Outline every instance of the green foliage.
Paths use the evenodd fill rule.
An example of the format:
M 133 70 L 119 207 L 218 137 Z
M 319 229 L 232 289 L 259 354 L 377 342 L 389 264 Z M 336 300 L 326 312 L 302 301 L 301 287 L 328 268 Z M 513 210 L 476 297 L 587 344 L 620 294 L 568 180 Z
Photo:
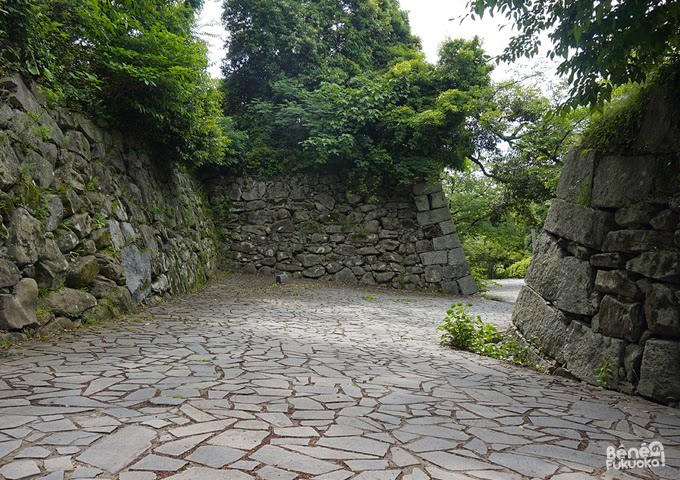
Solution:
M 452 305 L 439 328 L 442 332 L 441 339 L 442 343 L 461 349 L 471 351 L 477 353 L 481 350 L 485 349 L 487 345 L 499 341 L 497 329 L 492 325 L 483 323 L 480 316 L 473 316 L 467 313 L 467 309 L 473 305 L 471 304 L 463 305 L 462 301 Z
M 464 305 L 461 301 L 451 306 L 438 329 L 443 332 L 441 336 L 441 343 L 456 348 L 518 364 L 531 365 L 529 349 L 519 345 L 516 341 L 505 339 L 494 325 L 484 323 L 479 315 L 475 316 L 471 315 L 467 311 L 471 304 Z
M 526 257 L 519 261 L 514 263 L 504 270 L 503 275 L 504 278 L 525 278 L 531 261 L 531 257 Z
M 590 115 L 585 109 L 576 109 L 560 116 L 554 113 L 564 88 L 557 84 L 549 96 L 542 92 L 546 89 L 540 73 L 505 82 L 485 88 L 482 96 L 476 97 L 476 115 L 467 123 L 474 133 L 475 151 L 462 171 L 449 171 L 444 181 L 452 213 L 468 259 L 482 289 L 485 279 L 506 277 L 510 274 L 506 270 L 516 263 L 521 262 L 510 273 L 522 277 L 522 266 L 528 262 L 531 255 L 531 231 L 542 227 L 551 199 L 555 196 L 557 183 L 565 157 L 570 147 L 578 142 L 582 130 Z
M 0 334 L 0 350 L 7 350 L 13 346 L 18 345 L 26 341 L 28 336 L 23 332 L 9 332 Z
M 480 293 L 482 294 L 486 293 L 490 290 L 492 286 L 499 284 L 489 279 L 487 272 L 484 268 L 475 264 L 471 266 L 471 273 Z M 469 262 L 473 257 L 471 256 L 467 256 Z
M 32 173 L 35 166 L 32 162 L 26 162 L 21 165 L 19 178 L 7 193 L 0 192 L 0 211 L 4 210 L 9 217 L 17 208 L 21 207 L 27 210 L 36 218 L 40 220 L 46 219 L 49 215 L 46 203 L 46 198 L 45 194 L 47 190 L 39 187 L 32 178 Z
M 273 174 L 295 170 L 317 169 L 322 166 L 343 172 L 368 186 L 386 177 L 408 184 L 423 176 L 436 176 L 445 168 L 461 168 L 466 157 L 474 152 L 473 138 L 467 128 L 469 118 L 474 115 L 478 97 L 488 85 L 491 68 L 478 39 L 470 41 L 457 40 L 445 42 L 440 62 L 436 65 L 427 64 L 422 54 L 411 53 L 409 59 L 396 54 L 391 58 L 391 65 L 377 65 L 372 61 L 361 71 L 343 81 L 331 76 L 324 79 L 325 70 L 318 70 L 318 84 L 307 82 L 303 73 L 293 79 L 280 75 L 269 79 L 265 97 L 256 98 L 241 106 L 234 118 L 241 129 L 247 132 L 240 166 L 244 170 L 264 174 Z M 228 69 L 227 88 L 239 79 L 241 71 Z
M 631 83 L 615 88 L 612 94 L 612 101 L 608 103 L 599 111 L 594 112 L 588 128 L 584 132 L 580 147 L 585 150 L 594 150 L 601 153 L 631 155 L 638 153 L 636 149 L 642 147 L 637 144 L 642 123 L 651 103 L 661 98 L 668 111 L 677 111 L 680 107 L 680 100 L 676 93 L 680 85 L 680 56 L 664 65 L 650 75 L 644 84 Z M 658 151 L 673 149 L 673 145 L 663 145 L 657 144 L 652 147 Z
M 597 370 L 596 375 L 597 376 L 599 385 L 604 388 L 611 388 L 613 387 L 612 383 L 614 379 L 612 370 L 611 366 L 607 360 L 601 367 Z
M 452 215 L 473 273 L 482 291 L 488 290 L 485 279 L 501 277 L 506 268 L 514 263 L 530 256 L 531 234 L 531 226 L 527 224 L 506 205 L 503 186 L 484 176 L 477 169 L 469 168 L 468 170 L 450 173 L 444 180 L 444 187 L 447 194 Z
M 51 293 L 54 292 L 54 289 L 50 288 L 39 288 L 39 298 L 43 298 L 47 296 Z M 38 307 L 41 308 L 43 307 Z
M 85 186 L 86 191 L 90 192 L 94 192 L 98 191 L 99 187 L 99 179 L 96 177 L 92 177 L 86 181 Z
M 613 88 L 630 82 L 643 82 L 652 71 L 671 57 L 677 55 L 680 44 L 680 3 L 671 1 L 630 0 L 620 1 L 578 0 L 567 2 L 560 0 L 468 0 L 468 6 L 473 12 L 472 17 L 499 12 L 514 23 L 518 30 L 502 56 L 503 60 L 512 61 L 524 56 L 530 57 L 537 54 L 541 34 L 547 31 L 553 45 L 548 54 L 550 58 L 563 58 L 558 68 L 558 72 L 569 76 L 571 101 L 572 106 L 580 104 L 599 104 L 609 99 Z
M 476 152 L 470 158 L 484 173 L 502 187 L 505 206 L 519 216 L 527 225 L 540 226 L 543 220 L 542 212 L 532 212 L 532 207 L 554 197 L 560 171 L 569 148 L 576 144 L 589 117 L 589 112 L 583 107 L 558 116 L 555 112 L 564 93 L 564 85 L 552 85 L 550 96 L 543 92 L 548 86 L 539 72 L 524 77 L 520 76 L 485 90 L 485 96 L 479 99 L 477 120 L 473 121 L 475 136 Z
M 206 46 L 192 34 L 195 6 L 201 2 L 183 2 L 159 0 L 5 0 L 0 6 L 3 14 L 0 18 L 0 70 L 3 74 L 19 72 L 25 77 L 38 81 L 50 90 L 53 99 L 60 97 L 77 103 L 95 117 L 107 119 L 128 132 L 152 141 L 154 147 L 189 164 L 226 163 L 229 140 L 221 128 L 221 98 L 218 88 L 207 75 Z
M 406 14 L 398 9 L 398 0 L 367 1 L 358 0 L 224 0 L 223 22 L 229 34 L 227 42 L 227 57 L 223 65 L 229 108 L 238 111 L 254 99 L 274 99 L 277 95 L 273 85 L 282 80 L 293 80 L 301 88 L 312 89 L 324 82 L 343 84 L 352 77 L 367 71 L 384 69 L 398 58 L 410 58 L 418 52 L 419 41 L 411 35 Z
M 100 229 L 105 227 L 106 225 L 106 221 L 108 217 L 103 213 L 101 212 L 97 212 L 92 218 L 91 222 L 93 227 L 96 229 Z
M 604 106 L 601 112 L 594 115 L 593 121 L 584 133 L 581 145 L 583 149 L 601 152 L 630 152 L 636 142 L 648 98 L 649 88 L 635 83 L 617 88 L 614 92 L 612 101 Z
M 72 222 L 68 219 L 63 219 L 60 223 L 55 230 L 58 233 L 64 232 L 67 230 L 72 230 L 73 226 Z

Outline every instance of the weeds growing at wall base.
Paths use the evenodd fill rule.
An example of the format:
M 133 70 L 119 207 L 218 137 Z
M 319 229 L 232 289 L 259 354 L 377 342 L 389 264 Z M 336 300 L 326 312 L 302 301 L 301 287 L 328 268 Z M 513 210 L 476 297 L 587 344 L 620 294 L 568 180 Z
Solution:
M 467 311 L 471 304 L 464 305 L 461 301 L 452 305 L 438 329 L 441 333 L 441 344 L 506 361 L 535 368 L 537 367 L 531 360 L 531 351 L 526 347 L 513 340 L 506 337 L 493 325 L 483 322 L 479 315 L 471 315 Z

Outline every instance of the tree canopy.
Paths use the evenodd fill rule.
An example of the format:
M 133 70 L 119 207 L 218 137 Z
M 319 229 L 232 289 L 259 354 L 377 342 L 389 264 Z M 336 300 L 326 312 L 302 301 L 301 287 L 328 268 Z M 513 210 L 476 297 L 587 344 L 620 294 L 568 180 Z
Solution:
M 229 139 L 223 135 L 220 124 L 222 118 L 220 92 L 207 73 L 206 45 L 192 34 L 195 12 L 202 2 L 197 0 L 6 0 L 0 3 L 0 70 L 5 74 L 18 72 L 39 82 L 51 92 L 53 97 L 74 102 L 98 117 L 107 119 L 130 133 L 143 132 L 146 139 L 152 139 L 155 146 L 191 164 L 218 163 L 224 161 Z
M 459 167 L 475 149 L 467 124 L 481 90 L 489 85 L 491 65 L 478 40 L 449 40 L 442 45 L 439 63 L 429 64 L 419 50 L 419 42 L 411 33 L 405 13 L 400 11 L 396 0 L 370 1 L 366 0 L 322 1 L 294 0 L 225 0 L 223 21 L 230 32 L 227 57 L 224 66 L 227 107 L 233 113 L 234 127 L 240 133 L 242 165 L 256 171 L 270 173 L 323 166 L 340 169 L 363 180 L 388 176 L 408 184 L 423 175 L 437 175 L 444 167 Z
M 310 88 L 317 87 L 322 81 L 343 82 L 366 71 L 385 68 L 397 58 L 412 57 L 419 51 L 419 41 L 411 35 L 406 14 L 399 10 L 397 0 L 383 0 L 376 2 L 359 0 L 225 0 L 224 5 L 223 22 L 229 34 L 226 46 L 228 52 L 223 67 L 232 107 L 237 107 L 255 98 L 267 98 L 274 94 L 272 88 L 275 82 L 286 79 L 293 79 L 300 85 Z
M 208 78 L 206 48 L 193 31 L 198 0 L 0 0 L 0 70 L 3 74 L 17 72 L 40 82 L 55 99 L 72 101 L 99 118 L 106 119 L 130 133 L 141 132 L 158 147 L 195 166 L 227 163 L 240 172 L 268 174 L 331 167 L 365 182 L 388 177 L 408 184 L 423 176 L 435 176 L 448 168 L 462 168 L 467 158 L 473 160 L 494 177 L 514 181 L 513 194 L 519 206 L 525 192 L 544 197 L 546 180 L 558 164 L 562 146 L 572 138 L 569 131 L 543 116 L 551 107 L 517 87 L 491 85 L 491 66 L 479 40 L 447 39 L 441 46 L 437 63 L 427 63 L 397 0 L 224 0 L 223 22 L 229 32 L 223 83 Z M 503 4 L 487 0 L 480 5 L 486 9 Z
M 552 43 L 548 56 L 563 59 L 558 68 L 560 73 L 568 76 L 571 86 L 569 105 L 587 104 L 594 105 L 609 99 L 613 88 L 630 82 L 642 82 L 659 65 L 677 55 L 680 44 L 680 3 L 674 0 L 574 0 L 566 2 L 562 0 L 468 0 L 468 6 L 474 12 L 471 16 L 499 13 L 514 23 L 518 31 L 500 58 L 511 62 L 523 56 L 531 57 L 539 53 L 540 35 L 546 31 Z
M 588 109 L 581 107 L 557 116 L 555 112 L 564 94 L 565 85 L 556 85 L 551 96 L 544 92 L 543 75 L 539 72 L 529 76 L 522 76 L 501 82 L 486 90 L 479 100 L 478 112 L 473 118 L 470 127 L 474 134 L 475 152 L 467 158 L 483 173 L 501 187 L 502 208 L 512 210 L 514 215 L 524 223 L 532 227 L 540 226 L 543 222 L 546 208 L 535 208 L 554 197 L 558 179 L 566 154 L 573 145 L 577 144 L 590 116 Z
M 483 288 L 484 278 L 523 277 L 530 261 L 532 245 L 532 230 L 539 229 L 544 223 L 551 200 L 555 196 L 557 184 L 566 155 L 571 146 L 578 143 L 592 113 L 587 107 L 581 107 L 557 116 L 554 112 L 564 95 L 565 84 L 550 84 L 539 71 L 529 74 L 516 74 L 512 79 L 495 84 L 484 90 L 484 95 L 479 98 L 479 110 L 469 126 L 474 133 L 476 149 L 462 170 L 446 172 L 443 177 L 451 212 L 475 277 Z

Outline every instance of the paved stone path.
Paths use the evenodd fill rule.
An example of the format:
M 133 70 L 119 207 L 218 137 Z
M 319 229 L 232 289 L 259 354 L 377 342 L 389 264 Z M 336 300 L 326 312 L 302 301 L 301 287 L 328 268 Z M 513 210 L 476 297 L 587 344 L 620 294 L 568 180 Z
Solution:
M 493 281 L 496 285 L 491 285 L 489 292 L 484 296 L 491 299 L 513 304 L 515 303 L 522 287 L 525 283 L 523 279 L 498 279 Z
M 10 349 L 0 360 L 0 477 L 63 479 L 102 478 L 128 480 L 298 479 L 341 480 L 499 479 L 680 478 L 680 412 L 639 399 L 586 386 L 439 346 L 436 328 L 452 298 L 306 284 L 275 286 L 268 280 L 229 275 L 194 294 L 142 312 L 142 320 L 102 326 Z M 654 439 L 664 443 L 666 466 L 652 470 L 605 471 L 607 446 L 637 447 Z M 475 309 L 493 319 L 507 315 L 506 304 L 475 299 Z

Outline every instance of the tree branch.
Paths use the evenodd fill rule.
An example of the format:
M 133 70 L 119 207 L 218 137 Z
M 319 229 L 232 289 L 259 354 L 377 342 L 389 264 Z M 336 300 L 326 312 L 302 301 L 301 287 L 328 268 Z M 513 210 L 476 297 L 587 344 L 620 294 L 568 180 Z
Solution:
M 467 157 L 479 167 L 481 171 L 486 177 L 491 178 L 501 183 L 509 183 L 509 181 L 504 178 L 487 171 L 481 160 L 472 156 Z

